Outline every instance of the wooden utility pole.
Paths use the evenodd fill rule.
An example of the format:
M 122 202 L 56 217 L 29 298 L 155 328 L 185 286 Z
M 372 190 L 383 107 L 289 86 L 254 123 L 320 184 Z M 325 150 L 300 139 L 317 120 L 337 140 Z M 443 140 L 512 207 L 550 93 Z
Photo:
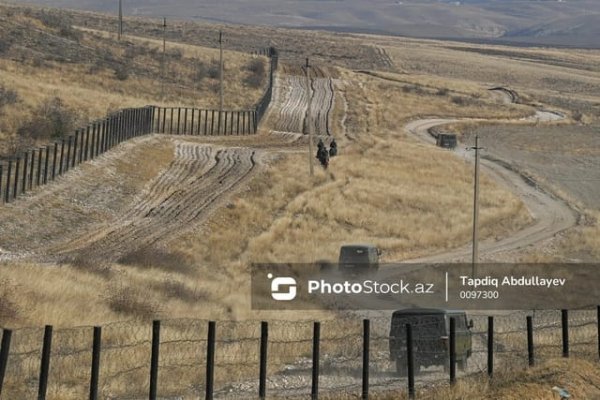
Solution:
M 161 65 L 161 98 L 164 99 L 165 97 L 165 84 L 166 62 L 166 32 L 167 22 L 166 17 L 163 17 L 163 47 Z
M 306 124 L 309 141 L 309 167 L 310 175 L 313 176 L 314 175 L 313 156 L 313 136 L 311 118 L 312 99 L 311 88 L 311 82 L 309 74 L 309 70 L 310 66 L 309 62 L 309 58 L 307 56 L 306 61 L 305 69 L 306 79 L 306 85 L 308 97 L 308 107 L 306 115 Z
M 478 262 L 479 255 L 478 248 L 478 228 L 479 206 L 479 150 L 483 149 L 479 145 L 479 139 L 477 134 L 475 137 L 475 146 L 469 149 L 475 150 L 475 161 L 474 184 L 474 196 L 473 219 L 473 233 L 472 256 L 472 277 L 474 278 L 476 275 L 476 265 Z
M 219 75 L 220 77 L 220 96 L 219 117 L 219 121 L 218 125 L 221 126 L 222 120 L 222 115 L 224 107 L 224 71 L 223 48 L 223 42 L 222 31 L 219 31 L 219 37 L 220 59 Z
M 120 41 L 122 37 L 123 31 L 123 17 L 122 4 L 122 0 L 119 0 L 119 12 L 118 31 L 118 40 Z

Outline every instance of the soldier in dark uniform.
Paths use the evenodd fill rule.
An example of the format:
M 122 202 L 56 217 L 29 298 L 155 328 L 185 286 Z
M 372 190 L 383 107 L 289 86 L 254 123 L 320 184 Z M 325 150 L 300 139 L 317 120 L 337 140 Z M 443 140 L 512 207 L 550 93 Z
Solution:
M 333 157 L 337 155 L 337 144 L 335 140 L 336 139 L 332 139 L 330 146 L 329 154 L 332 158 Z

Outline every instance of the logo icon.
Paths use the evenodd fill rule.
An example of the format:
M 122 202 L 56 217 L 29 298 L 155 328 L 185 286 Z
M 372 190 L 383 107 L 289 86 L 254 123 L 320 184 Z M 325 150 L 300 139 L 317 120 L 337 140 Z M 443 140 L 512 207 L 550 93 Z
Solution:
M 297 283 L 295 279 L 291 277 L 278 277 L 273 279 L 273 274 L 268 273 L 268 279 L 272 279 L 271 286 L 271 294 L 273 299 L 277 301 L 290 301 L 296 298 L 297 292 Z

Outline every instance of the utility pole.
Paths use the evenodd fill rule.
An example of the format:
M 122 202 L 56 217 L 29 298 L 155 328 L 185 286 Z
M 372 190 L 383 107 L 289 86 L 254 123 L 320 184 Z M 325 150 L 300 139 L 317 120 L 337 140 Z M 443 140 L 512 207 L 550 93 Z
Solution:
M 224 71 L 223 48 L 223 38 L 222 31 L 219 31 L 219 37 L 220 59 L 220 68 L 219 72 L 220 76 L 220 95 L 219 118 L 219 128 L 222 122 L 222 117 L 224 106 Z
M 309 164 L 310 176 L 314 176 L 313 155 L 313 136 L 311 118 L 312 99 L 311 88 L 311 83 L 309 73 L 310 64 L 309 63 L 309 59 L 307 56 L 306 61 L 305 71 L 306 79 L 306 85 L 309 102 L 308 103 L 308 109 L 306 115 L 306 124 L 309 141 Z
M 123 32 L 123 17 L 122 4 L 122 0 L 119 0 L 119 12 L 118 31 L 118 39 L 120 42 Z
M 472 256 L 472 277 L 475 278 L 476 274 L 476 265 L 478 262 L 479 255 L 478 248 L 478 229 L 479 207 L 479 150 L 484 149 L 481 147 L 479 147 L 479 139 L 477 134 L 475 137 L 475 146 L 468 149 L 475 150 L 475 161 L 474 184 L 474 196 L 473 219 L 473 233 Z
M 165 97 L 165 84 L 166 62 L 166 32 L 167 22 L 166 17 L 163 17 L 163 46 L 161 66 L 161 98 L 164 99 Z

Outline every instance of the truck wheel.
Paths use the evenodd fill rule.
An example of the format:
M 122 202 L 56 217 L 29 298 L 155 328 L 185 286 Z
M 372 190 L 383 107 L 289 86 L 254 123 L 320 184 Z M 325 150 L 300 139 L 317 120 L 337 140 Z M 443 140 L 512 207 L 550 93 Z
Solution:
M 404 377 L 408 375 L 408 371 L 407 360 L 405 359 L 397 358 L 396 361 L 396 370 L 399 376 Z

